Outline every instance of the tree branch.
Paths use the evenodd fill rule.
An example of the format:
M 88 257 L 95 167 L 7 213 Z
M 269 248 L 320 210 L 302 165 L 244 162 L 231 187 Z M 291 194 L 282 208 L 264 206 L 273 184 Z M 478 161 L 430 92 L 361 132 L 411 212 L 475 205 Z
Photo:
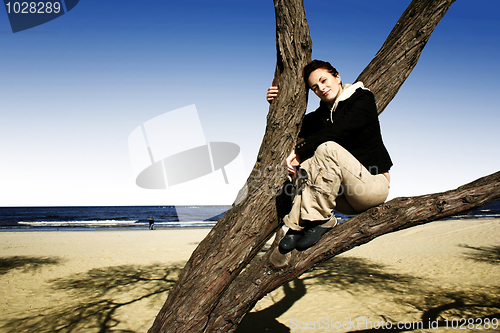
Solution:
M 395 96 L 416 65 L 422 51 L 435 28 L 455 0 L 413 0 L 400 18 L 384 43 L 371 62 L 362 72 L 358 77 L 356 81 L 362 81 L 366 87 L 370 89 L 375 95 L 379 114 L 383 112 L 385 108 Z
M 312 247 L 304 251 L 294 250 L 286 254 L 281 254 L 278 247 L 279 241 L 283 235 L 282 230 L 278 233 L 271 247 L 263 257 L 245 270 L 230 286 L 214 311 L 212 316 L 217 319 L 207 332 L 231 332 L 235 330 L 239 322 L 247 312 L 251 310 L 257 301 L 268 293 L 282 285 L 298 277 L 303 273 L 320 263 L 352 248 L 366 243 L 379 236 L 392 232 L 452 216 L 484 205 L 500 199 L 500 171 L 450 191 L 416 197 L 394 199 L 389 202 L 373 208 L 337 226 L 323 236 L 319 242 Z

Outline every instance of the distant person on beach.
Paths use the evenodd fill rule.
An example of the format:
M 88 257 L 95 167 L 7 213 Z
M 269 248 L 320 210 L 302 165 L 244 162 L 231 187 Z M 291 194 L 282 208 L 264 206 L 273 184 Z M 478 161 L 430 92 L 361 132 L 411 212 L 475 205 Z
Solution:
M 150 218 L 149 221 L 149 229 L 151 230 L 155 230 L 154 219 L 155 218 Z
M 339 73 L 330 63 L 318 60 L 314 60 L 303 69 L 303 75 L 306 87 L 312 90 L 321 100 L 318 108 L 304 117 L 297 144 L 286 160 L 288 180 L 294 183 L 296 192 L 290 213 L 284 217 L 284 223 L 289 229 L 279 245 L 282 250 L 289 251 L 295 248 L 301 250 L 311 247 L 329 230 L 338 224 L 333 210 L 349 215 L 357 214 L 382 203 L 387 199 L 390 181 L 389 170 L 393 164 L 382 140 L 377 109 L 373 93 L 364 87 L 362 82 L 343 85 Z M 273 85 L 267 91 L 267 99 L 270 104 L 278 96 L 279 88 Z

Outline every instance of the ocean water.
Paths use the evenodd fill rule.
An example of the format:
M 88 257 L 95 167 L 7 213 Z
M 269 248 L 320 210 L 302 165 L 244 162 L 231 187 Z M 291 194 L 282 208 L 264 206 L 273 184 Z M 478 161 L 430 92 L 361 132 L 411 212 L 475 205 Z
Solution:
M 0 231 L 30 231 L 83 230 L 118 229 L 148 229 L 150 217 L 154 219 L 155 229 L 174 228 L 213 227 L 231 206 L 201 206 L 113 206 L 75 207 L 0 207 Z M 500 218 L 500 200 L 488 205 L 450 218 Z M 336 213 L 340 223 L 351 217 Z
M 119 229 L 148 229 L 150 217 L 154 219 L 155 229 L 182 227 L 212 227 L 223 215 L 230 206 L 89 206 L 78 206 L 76 207 L 0 207 L 0 231 L 29 231 L 76 230 Z

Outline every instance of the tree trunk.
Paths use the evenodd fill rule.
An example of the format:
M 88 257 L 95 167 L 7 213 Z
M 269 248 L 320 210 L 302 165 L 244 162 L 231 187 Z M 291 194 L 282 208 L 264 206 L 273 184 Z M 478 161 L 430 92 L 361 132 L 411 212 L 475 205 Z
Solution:
M 247 182 L 248 191 L 244 199 L 225 214 L 193 253 L 183 270 L 176 285 L 170 293 L 165 304 L 157 316 L 149 332 L 202 332 L 207 325 L 210 315 L 224 291 L 276 231 L 279 226 L 278 211 L 275 198 L 276 194 L 281 188 L 284 176 L 284 162 L 292 147 L 298 134 L 302 117 L 305 112 L 307 92 L 302 77 L 302 68 L 310 61 L 312 45 L 302 0 L 275 0 L 277 34 L 277 63 L 274 83 L 283 88 L 278 97 L 271 105 L 267 119 L 267 127 L 255 166 Z
M 257 162 L 247 181 L 247 191 L 242 201 L 229 210 L 194 251 L 149 332 L 232 332 L 244 316 L 262 296 L 320 262 L 383 234 L 397 229 L 427 222 L 444 217 L 442 212 L 431 217 L 426 213 L 431 204 L 449 213 L 448 203 L 453 201 L 455 213 L 460 209 L 468 209 L 478 202 L 483 204 L 490 199 L 476 200 L 474 196 L 468 198 L 464 204 L 457 203 L 449 196 L 437 195 L 419 198 L 400 198 L 373 209 L 343 224 L 323 237 L 319 244 L 304 252 L 293 251 L 285 256 L 276 251 L 277 242 L 263 259 L 247 267 L 250 262 L 279 227 L 281 218 L 289 211 L 290 205 L 287 183 L 283 186 L 286 175 L 284 161 L 295 143 L 307 102 L 307 94 L 302 76 L 302 69 L 310 60 L 312 45 L 302 0 L 274 0 L 276 15 L 277 62 L 274 83 L 280 87 L 280 94 L 272 103 L 268 115 L 266 132 L 257 158 Z M 415 65 L 421 52 L 434 28 L 455 0 L 414 0 L 398 22 L 383 47 L 360 77 L 374 92 L 378 100 L 382 96 L 378 106 L 383 109 L 395 95 Z M 498 185 L 493 189 L 498 192 Z M 477 192 L 466 192 L 470 195 Z

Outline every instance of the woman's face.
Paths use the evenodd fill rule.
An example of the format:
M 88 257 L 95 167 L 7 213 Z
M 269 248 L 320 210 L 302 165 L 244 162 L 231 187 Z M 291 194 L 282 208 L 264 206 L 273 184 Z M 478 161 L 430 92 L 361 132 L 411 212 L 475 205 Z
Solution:
M 341 80 L 340 75 L 333 76 L 328 70 L 321 68 L 312 71 L 308 79 L 309 85 L 316 95 L 323 101 L 331 105 L 333 105 L 335 101 L 342 91 Z

